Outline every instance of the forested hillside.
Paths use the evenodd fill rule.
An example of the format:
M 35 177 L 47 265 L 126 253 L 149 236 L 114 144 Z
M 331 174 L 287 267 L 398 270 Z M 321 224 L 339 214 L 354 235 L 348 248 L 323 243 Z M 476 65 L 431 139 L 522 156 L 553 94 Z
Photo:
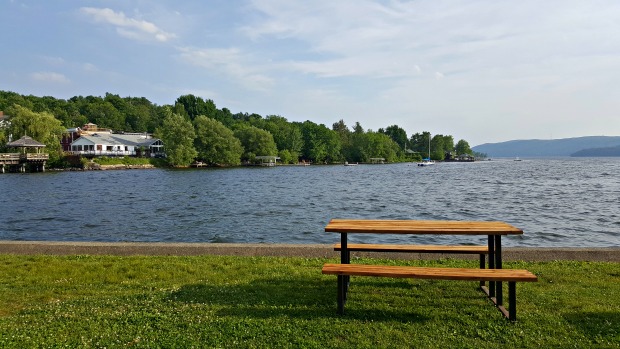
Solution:
M 0 147 L 4 145 L 10 136 L 27 134 L 36 139 L 47 132 L 45 137 L 51 149 L 58 149 L 51 144 L 61 137 L 58 130 L 84 126 L 87 122 L 118 132 L 144 132 L 153 133 L 164 141 L 168 162 L 174 166 L 185 166 L 196 159 L 212 165 L 233 165 L 253 161 L 255 156 L 262 155 L 279 156 L 284 163 L 295 163 L 302 160 L 316 163 L 357 162 L 367 162 L 372 158 L 383 158 L 389 162 L 405 161 L 428 156 L 429 132 L 417 131 L 409 136 L 406 131 L 397 125 L 391 125 L 376 131 L 366 130 L 358 123 L 350 127 L 341 120 L 336 122 L 330 127 L 310 121 L 292 122 L 280 115 L 261 115 L 243 112 L 233 113 L 227 108 L 218 108 L 212 100 L 190 95 L 179 96 L 171 105 L 157 105 L 142 97 L 123 97 L 109 93 L 102 97 L 94 96 L 76 96 L 67 100 L 50 97 L 27 96 L 7 91 L 0 91 L 0 110 L 6 115 L 0 135 Z M 468 142 L 462 139 L 456 143 L 451 135 L 434 135 L 430 141 L 432 151 L 430 155 L 433 159 L 442 160 L 447 152 L 459 154 L 472 153 Z M 53 129 L 53 138 L 46 135 Z
M 576 157 L 620 157 L 620 145 L 615 147 L 594 148 L 584 149 L 571 154 L 571 156 Z
M 570 138 L 551 140 L 516 140 L 498 143 L 489 143 L 476 146 L 472 148 L 474 151 L 486 153 L 490 157 L 542 157 L 565 156 L 571 156 L 572 154 L 585 149 L 598 148 L 604 148 L 620 146 L 620 136 L 589 136 L 587 137 Z

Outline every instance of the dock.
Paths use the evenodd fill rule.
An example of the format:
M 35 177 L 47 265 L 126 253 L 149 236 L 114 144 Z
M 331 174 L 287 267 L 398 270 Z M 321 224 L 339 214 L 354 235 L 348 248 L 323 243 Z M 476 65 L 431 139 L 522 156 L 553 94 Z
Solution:
M 49 159 L 49 154 L 43 153 L 27 153 L 23 154 L 17 153 L 0 153 L 0 173 L 6 173 L 6 171 L 15 172 L 25 172 L 29 169 L 35 172 L 45 172 L 45 167 L 46 163 Z

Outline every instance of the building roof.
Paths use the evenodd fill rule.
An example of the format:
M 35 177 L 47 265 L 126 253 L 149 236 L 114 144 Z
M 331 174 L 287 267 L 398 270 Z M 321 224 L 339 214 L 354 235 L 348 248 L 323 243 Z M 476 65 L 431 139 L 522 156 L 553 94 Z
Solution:
M 109 134 L 105 133 L 103 134 L 97 134 L 83 135 L 75 141 L 79 141 L 81 139 L 90 141 L 94 144 L 117 145 L 145 146 L 149 146 L 160 140 L 143 134 Z
M 7 143 L 7 147 L 20 147 L 25 148 L 30 147 L 39 148 L 46 147 L 46 145 L 39 142 L 35 140 L 28 136 L 24 135 L 24 136 L 17 140 L 9 143 Z

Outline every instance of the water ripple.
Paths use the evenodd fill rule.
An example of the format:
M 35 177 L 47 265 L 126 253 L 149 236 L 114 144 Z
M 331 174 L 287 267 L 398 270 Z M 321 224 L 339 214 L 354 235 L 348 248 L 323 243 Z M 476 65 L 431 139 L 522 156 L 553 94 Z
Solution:
M 526 234 L 505 239 L 506 246 L 620 246 L 620 179 L 613 173 L 620 173 L 620 159 L 547 159 L 517 162 L 496 161 L 465 164 L 443 163 L 427 168 L 401 164 L 390 165 L 328 166 L 223 169 L 74 172 L 0 175 L 4 198 L 20 198 L 2 205 L 0 212 L 0 240 L 215 242 L 302 243 L 330 243 L 338 240 L 337 234 L 328 234 L 322 229 L 331 218 L 502 220 L 522 228 Z M 441 236 L 395 236 L 351 235 L 352 241 L 406 243 L 484 243 L 484 237 Z M 81 183 L 84 188 L 76 192 L 76 183 Z

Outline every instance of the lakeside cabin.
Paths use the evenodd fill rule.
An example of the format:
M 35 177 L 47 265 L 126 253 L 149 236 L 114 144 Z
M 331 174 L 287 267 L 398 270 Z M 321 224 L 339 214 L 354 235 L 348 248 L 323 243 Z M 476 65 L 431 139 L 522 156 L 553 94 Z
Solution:
M 444 161 L 447 162 L 472 162 L 476 161 L 474 156 L 469 154 L 465 154 L 455 155 L 450 152 L 445 153 L 445 157 Z
M 260 161 L 260 166 L 265 166 L 269 167 L 276 166 L 278 160 L 280 160 L 280 157 L 276 156 L 255 156 L 255 160 Z

